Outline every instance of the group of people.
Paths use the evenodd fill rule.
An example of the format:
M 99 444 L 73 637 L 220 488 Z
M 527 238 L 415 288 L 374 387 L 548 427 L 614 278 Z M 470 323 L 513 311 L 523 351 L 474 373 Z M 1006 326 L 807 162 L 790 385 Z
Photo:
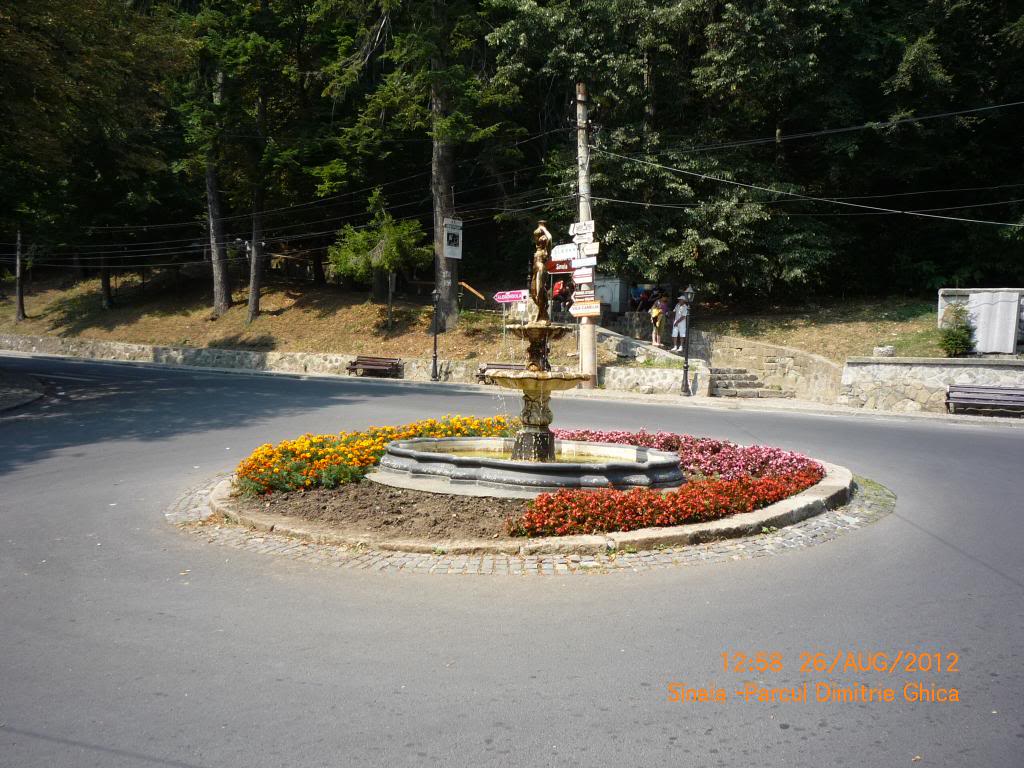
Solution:
M 688 300 L 683 296 L 678 297 L 674 307 L 671 306 L 667 295 L 661 294 L 653 303 L 648 310 L 652 325 L 652 345 L 659 347 L 664 347 L 662 340 L 665 334 L 665 323 L 671 323 L 671 328 L 672 352 L 682 352 L 686 341 L 688 320 L 690 310 Z

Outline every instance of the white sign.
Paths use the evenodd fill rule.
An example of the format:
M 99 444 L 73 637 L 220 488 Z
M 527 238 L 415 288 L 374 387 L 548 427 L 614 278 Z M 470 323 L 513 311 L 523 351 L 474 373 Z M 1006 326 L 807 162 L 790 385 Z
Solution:
M 583 267 L 575 270 L 572 275 L 573 281 L 578 284 L 581 283 L 592 283 L 594 278 L 594 267 Z
M 443 218 L 444 234 L 444 257 L 451 259 L 461 259 L 463 238 L 462 227 L 463 223 L 462 220 L 450 218 Z
M 584 258 L 577 258 L 572 261 L 572 266 L 574 270 L 586 267 L 594 267 L 597 263 L 596 257 L 591 256 Z
M 551 259 L 554 260 L 570 259 L 578 257 L 578 245 L 570 243 L 555 246 L 551 253 Z
M 573 303 L 569 310 L 570 314 L 575 317 L 599 317 L 601 314 L 601 306 L 599 301 L 595 300 L 584 300 Z
M 595 224 L 594 220 L 587 220 L 589 221 L 577 222 L 571 225 L 570 230 L 570 235 L 575 235 L 586 234 L 595 232 Z
M 521 301 L 525 301 L 528 296 L 528 290 L 523 289 L 521 290 L 514 290 L 502 291 L 495 294 L 493 298 L 498 303 L 516 303 Z
M 578 244 L 589 243 L 594 241 L 594 233 L 588 233 L 584 234 L 578 234 L 573 237 L 573 243 Z
M 600 242 L 592 242 L 590 243 L 586 243 L 579 245 L 579 252 L 581 256 L 594 256 L 598 254 L 600 249 Z
M 573 292 L 572 296 L 574 301 L 591 301 L 595 300 L 595 291 L 580 289 Z

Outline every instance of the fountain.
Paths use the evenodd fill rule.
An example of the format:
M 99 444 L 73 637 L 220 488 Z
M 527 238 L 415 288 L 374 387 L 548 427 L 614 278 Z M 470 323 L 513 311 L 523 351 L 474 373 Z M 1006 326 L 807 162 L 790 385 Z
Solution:
M 550 406 L 551 392 L 573 388 L 590 377 L 580 372 L 552 370 L 548 360 L 549 344 L 574 330 L 572 325 L 551 323 L 548 311 L 547 268 L 554 239 L 543 220 L 533 233 L 535 249 L 531 264 L 529 321 L 508 330 L 527 342 L 527 362 L 524 370 L 487 369 L 486 376 L 499 386 L 522 392 L 521 428 L 513 438 L 422 438 L 390 442 L 377 470 L 367 479 L 396 487 L 479 496 L 497 495 L 531 498 L 542 492 L 566 488 L 675 488 L 685 482 L 675 453 L 623 445 L 575 441 L 557 441 L 550 428 L 554 416 Z

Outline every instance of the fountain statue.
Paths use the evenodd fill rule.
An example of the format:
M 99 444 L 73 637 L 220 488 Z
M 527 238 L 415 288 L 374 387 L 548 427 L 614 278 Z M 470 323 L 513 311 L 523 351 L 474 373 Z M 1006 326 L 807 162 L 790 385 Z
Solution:
M 371 481 L 395 487 L 479 496 L 497 495 L 528 498 L 561 488 L 677 488 L 685 481 L 675 453 L 625 445 L 577 441 L 557 441 L 550 428 L 553 417 L 549 399 L 553 391 L 571 389 L 590 377 L 585 373 L 551 369 L 548 359 L 549 343 L 573 331 L 573 325 L 551 323 L 548 310 L 547 267 L 554 241 L 545 221 L 540 221 L 533 234 L 535 248 L 531 263 L 528 322 L 510 327 L 509 331 L 527 342 L 527 362 L 524 370 L 486 369 L 485 376 L 499 386 L 522 392 L 521 428 L 513 438 L 416 438 L 389 443 L 377 470 L 367 476 Z
M 507 388 L 521 390 L 523 398 L 522 428 L 516 435 L 512 453 L 513 460 L 544 462 L 555 462 L 555 440 L 549 426 L 553 418 L 549 403 L 552 391 L 569 389 L 590 378 L 587 374 L 564 371 L 552 372 L 548 360 L 549 343 L 562 337 L 573 330 L 573 325 L 551 323 L 548 310 L 547 263 L 550 259 L 553 239 L 545 221 L 540 221 L 533 233 L 535 249 L 532 259 L 529 287 L 530 310 L 527 315 L 533 319 L 520 326 L 513 326 L 509 331 L 527 341 L 527 362 L 525 371 L 489 370 L 485 374 L 497 385 Z

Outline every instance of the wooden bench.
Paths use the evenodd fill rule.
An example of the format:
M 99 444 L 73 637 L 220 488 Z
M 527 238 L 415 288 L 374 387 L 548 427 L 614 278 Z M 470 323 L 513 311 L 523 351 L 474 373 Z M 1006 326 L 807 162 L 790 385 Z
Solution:
M 493 384 L 493 380 L 487 375 L 487 370 L 526 370 L 526 364 L 500 363 L 480 363 L 476 377 L 479 382 L 486 384 Z
M 401 359 L 363 356 L 357 356 L 347 367 L 348 374 L 354 373 L 358 376 L 363 376 L 368 373 L 376 375 L 402 377 L 402 364 Z
M 968 408 L 974 409 L 1016 411 L 1024 410 L 1024 388 L 1003 387 L 972 385 L 949 385 L 947 393 L 946 404 L 948 412 L 955 413 L 957 408 L 963 409 Z

